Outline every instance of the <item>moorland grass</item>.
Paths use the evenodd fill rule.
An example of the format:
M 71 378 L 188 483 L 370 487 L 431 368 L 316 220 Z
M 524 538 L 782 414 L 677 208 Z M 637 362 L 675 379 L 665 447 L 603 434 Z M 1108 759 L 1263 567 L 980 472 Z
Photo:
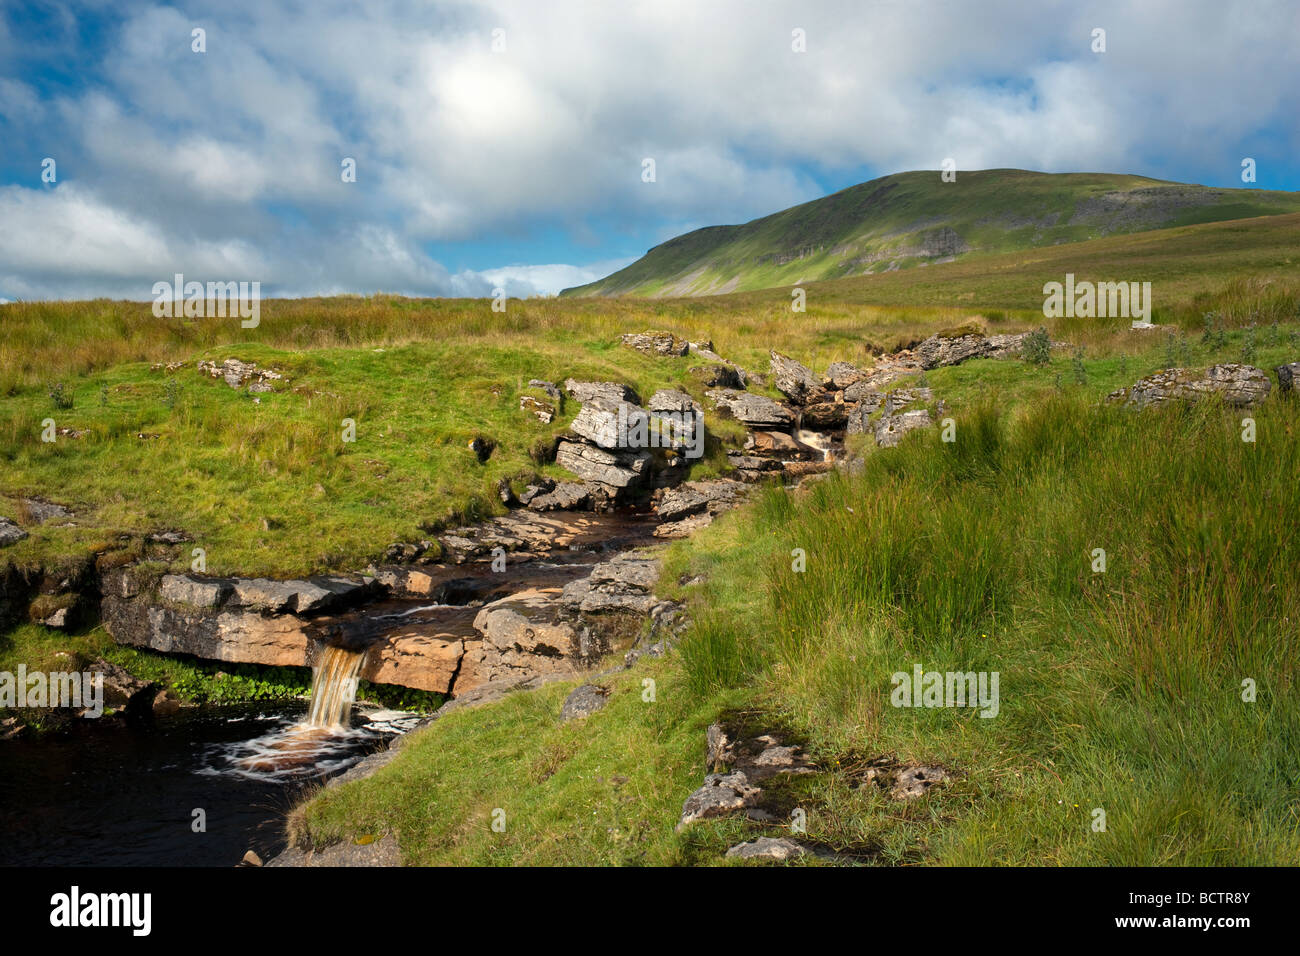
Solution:
M 955 444 L 924 433 L 868 456 L 859 475 L 833 475 L 793 495 L 777 489 L 673 550 L 663 580 L 705 578 L 687 592 L 696 622 L 675 657 L 616 679 L 612 706 L 580 723 L 556 725 L 563 686 L 455 716 L 411 738 L 397 759 L 373 778 L 330 790 L 294 816 L 298 839 L 325 841 L 379 831 L 397 832 L 410 862 L 714 862 L 728 843 L 763 830 L 735 820 L 701 823 L 682 835 L 672 831 L 681 802 L 704 774 L 702 726 L 728 706 L 758 706 L 802 732 L 827 772 L 800 797 L 808 811 L 808 839 L 861 851 L 880 863 L 1180 865 L 1286 864 L 1300 854 L 1300 697 L 1296 693 L 1300 580 L 1294 573 L 1300 547 L 1286 517 L 1300 513 L 1300 444 L 1294 403 L 1276 402 L 1256 411 L 1257 442 L 1242 442 L 1240 414 L 1212 405 L 1135 412 L 1101 405 L 1074 391 L 1009 411 L 989 401 L 958 415 Z M 1000 712 L 989 720 L 970 710 L 891 707 L 891 674 L 923 669 L 1000 672 Z M 887 753 L 952 769 L 959 779 L 912 805 L 894 804 L 875 788 L 857 786 L 864 759 Z M 501 835 L 489 827 L 494 807 L 515 807 L 520 829 Z M 642 701 L 639 682 L 649 674 L 659 683 L 656 703 Z M 792 570 L 792 549 L 806 550 L 806 572 Z M 1093 572 L 1095 548 L 1106 550 L 1106 571 Z M 1097 809 L 1105 811 L 1105 832 L 1094 831 Z

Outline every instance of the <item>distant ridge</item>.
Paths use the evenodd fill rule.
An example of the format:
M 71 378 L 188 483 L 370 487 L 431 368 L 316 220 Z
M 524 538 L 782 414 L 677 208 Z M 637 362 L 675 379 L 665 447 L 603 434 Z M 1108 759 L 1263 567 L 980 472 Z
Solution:
M 1088 173 L 1055 174 L 1009 169 L 958 172 L 956 182 L 943 182 L 938 171 L 907 172 L 882 177 L 741 225 L 704 227 L 651 248 L 641 259 L 601 280 L 561 292 L 566 296 L 697 296 L 758 289 L 925 266 L 963 258 L 1193 224 L 1300 212 L 1300 193 L 1207 187 L 1118 174 Z

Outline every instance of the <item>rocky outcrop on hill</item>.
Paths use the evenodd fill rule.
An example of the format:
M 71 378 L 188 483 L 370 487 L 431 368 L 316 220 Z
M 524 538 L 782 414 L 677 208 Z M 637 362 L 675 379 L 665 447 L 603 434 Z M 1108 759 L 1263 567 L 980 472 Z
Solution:
M 247 386 L 247 391 L 254 393 L 273 391 L 273 383 L 286 381 L 282 374 L 272 369 L 260 368 L 254 363 L 241 361 L 235 358 L 227 358 L 219 365 L 214 361 L 198 361 L 197 370 L 214 378 L 222 378 L 231 389 L 239 389 Z
M 685 356 L 689 349 L 689 343 L 670 332 L 658 331 L 651 331 L 642 333 L 630 333 L 622 335 L 621 340 L 623 345 L 649 355 L 678 357 Z
M 957 364 L 972 358 L 1008 358 L 1018 355 L 1022 349 L 1024 338 L 1030 333 L 986 336 L 978 332 L 953 336 L 938 334 L 929 337 L 916 347 L 914 353 L 922 368 L 927 370 Z
M 1179 368 L 1166 369 L 1140 380 L 1131 387 L 1118 389 L 1108 396 L 1108 400 L 1139 408 L 1162 404 L 1172 400 L 1193 401 L 1212 395 L 1219 395 L 1227 405 L 1242 408 L 1255 406 L 1268 397 L 1272 385 L 1263 370 L 1248 365 L 1229 363 L 1213 366 L 1206 370 Z

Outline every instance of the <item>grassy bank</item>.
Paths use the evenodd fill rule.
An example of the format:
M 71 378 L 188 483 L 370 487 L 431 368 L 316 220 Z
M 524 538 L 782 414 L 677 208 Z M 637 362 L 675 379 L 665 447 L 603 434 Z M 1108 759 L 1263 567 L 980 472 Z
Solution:
M 578 724 L 556 725 L 563 686 L 445 719 L 410 740 L 397 760 L 371 778 L 323 794 L 294 817 L 299 838 L 325 840 L 396 831 L 411 863 L 711 863 L 731 841 L 767 830 L 735 821 L 702 823 L 681 835 L 672 830 L 683 800 L 705 773 L 703 727 L 726 707 L 758 707 L 804 735 L 825 772 L 796 796 L 808 813 L 808 837 L 885 863 L 1183 865 L 1286 864 L 1300 852 L 1300 698 L 1296 693 L 1300 580 L 1294 572 L 1300 549 L 1287 518 L 1300 512 L 1300 444 L 1294 403 L 1276 402 L 1257 412 L 1258 440 L 1241 441 L 1240 414 L 1211 407 L 1134 413 L 1098 405 L 1081 389 L 1001 413 L 990 401 L 959 415 L 955 444 L 926 433 L 869 455 L 861 475 L 831 477 L 794 496 L 777 490 L 675 549 L 664 580 L 701 574 L 705 583 L 689 590 L 696 622 L 677 656 L 619 678 L 609 708 Z M 891 707 L 891 675 L 917 664 L 927 670 L 999 672 L 1000 713 L 988 720 L 971 710 Z M 899 805 L 858 784 L 865 759 L 886 753 L 950 768 L 960 779 L 915 804 Z M 657 680 L 656 702 L 643 702 L 640 681 Z M 490 829 L 494 808 L 507 811 L 506 833 Z M 792 571 L 793 548 L 807 551 L 807 572 Z M 1095 548 L 1106 550 L 1106 572 L 1093 573 Z M 1095 810 L 1105 810 L 1106 830 L 1094 832 Z M 1243 701 L 1245 681 L 1254 681 L 1258 698 Z

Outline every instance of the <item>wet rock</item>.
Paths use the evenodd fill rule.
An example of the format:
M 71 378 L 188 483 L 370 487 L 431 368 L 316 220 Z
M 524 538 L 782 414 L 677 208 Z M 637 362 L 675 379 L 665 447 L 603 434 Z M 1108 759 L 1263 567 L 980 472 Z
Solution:
M 726 389 L 708 391 L 706 395 L 719 408 L 730 412 L 734 418 L 751 428 L 776 429 L 789 428 L 794 424 L 794 415 L 788 407 L 767 397 Z
M 761 837 L 755 840 L 738 844 L 728 849 L 725 855 L 728 858 L 773 860 L 784 861 L 809 854 L 809 850 L 800 844 L 787 838 L 777 838 Z
M 848 423 L 851 407 L 841 402 L 824 402 L 807 405 L 803 410 L 799 420 L 802 428 L 817 431 L 839 431 L 845 429 Z
M 703 785 L 686 799 L 677 828 L 679 832 L 695 821 L 719 816 L 754 805 L 762 791 L 751 784 L 743 771 L 736 771 L 727 774 L 713 773 L 706 776 Z
M 596 502 L 591 489 L 581 482 L 560 482 L 553 484 L 550 490 L 530 495 L 525 502 L 527 507 L 535 511 L 580 510 L 592 508 Z
M 621 336 L 622 344 L 647 355 L 679 357 L 684 356 L 689 352 L 689 342 L 669 332 L 659 331 L 651 331 L 642 333 L 628 333 Z
M 510 554 L 512 561 L 525 560 L 552 552 L 599 542 L 602 537 L 598 520 L 587 514 L 539 514 L 526 510 L 519 510 L 478 524 L 453 529 L 440 536 L 439 541 L 445 560 L 457 565 L 469 562 L 490 560 L 495 549 L 499 548 Z M 531 510 L 536 498 L 528 503 Z
M 560 718 L 561 722 L 584 718 L 604 708 L 608 702 L 609 692 L 608 688 L 590 684 L 584 684 L 570 693 L 563 703 Z
M 150 709 L 158 689 L 156 685 L 135 677 L 124 669 L 101 659 L 97 659 L 88 666 L 87 671 L 102 678 L 103 698 L 102 703 L 105 708 L 124 709 L 132 713 L 146 711 Z
M 1261 369 L 1243 364 L 1229 363 L 1215 366 L 1203 371 L 1181 368 L 1165 369 L 1141 380 L 1131 387 L 1117 390 L 1107 397 L 1112 401 L 1121 401 L 1126 405 L 1141 408 L 1165 403 L 1172 400 L 1193 401 L 1209 395 L 1220 395 L 1226 404 L 1235 407 L 1251 407 L 1263 401 L 1271 391 L 1271 382 Z
M 458 677 L 467 645 L 459 635 L 448 633 L 433 633 L 420 629 L 395 629 L 384 633 L 382 640 L 369 645 L 358 676 L 362 679 L 375 683 L 393 684 L 448 695 L 459 682 Z
M 771 369 L 775 386 L 780 391 L 791 401 L 796 404 L 805 404 L 813 394 L 821 391 L 821 385 L 809 369 L 796 361 L 775 351 L 770 351 Z
M 640 399 L 636 392 L 627 385 L 611 382 L 582 382 L 569 378 L 564 383 L 565 392 L 580 402 L 585 403 L 594 401 L 607 403 L 616 407 L 621 401 L 640 406 Z
M 157 716 L 170 716 L 178 713 L 182 706 L 180 699 L 164 689 L 159 691 L 154 697 L 151 705 L 153 713 Z
M 727 455 L 729 463 L 744 482 L 758 482 L 774 476 L 782 471 L 782 464 L 779 460 L 750 455 L 734 451 L 728 451 Z
M 874 438 L 879 447 L 896 447 L 907 432 L 932 425 L 932 420 L 928 410 L 922 409 L 882 416 L 875 425 Z
M 823 457 L 821 450 L 801 442 L 793 436 L 783 432 L 765 431 L 755 431 L 750 434 L 745 443 L 745 450 L 757 455 L 784 460 L 806 461 L 819 460 Z
M 17 526 L 14 522 L 7 518 L 0 517 L 0 547 L 11 545 L 28 537 L 28 532 Z
M 1275 370 L 1279 385 L 1279 393 L 1284 395 L 1298 390 L 1296 384 L 1300 379 L 1300 361 L 1279 366 Z

